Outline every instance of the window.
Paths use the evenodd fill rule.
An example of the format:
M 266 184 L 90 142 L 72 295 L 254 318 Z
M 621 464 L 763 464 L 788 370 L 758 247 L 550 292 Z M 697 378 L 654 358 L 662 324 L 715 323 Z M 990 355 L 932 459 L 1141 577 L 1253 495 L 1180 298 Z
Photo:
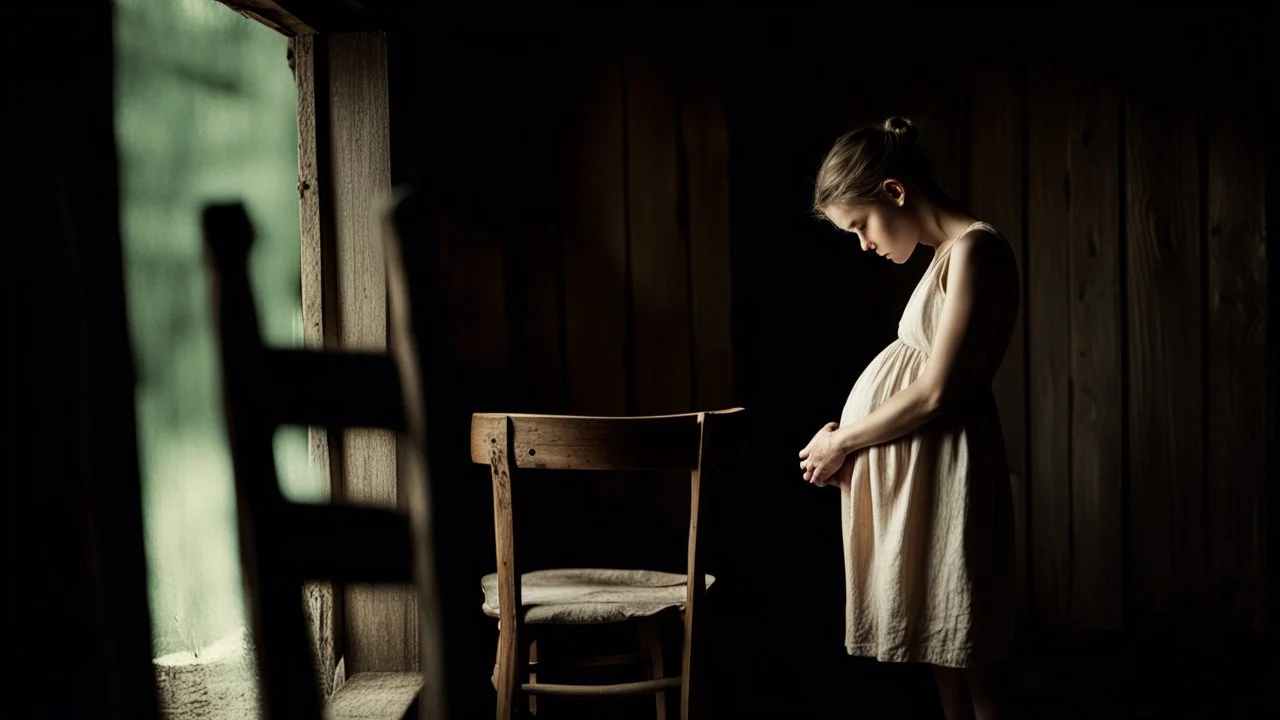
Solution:
M 266 341 L 276 345 L 302 345 L 297 146 L 297 103 L 285 37 L 210 0 L 116 0 L 117 141 L 120 154 L 122 222 L 129 317 L 138 375 L 137 401 L 154 645 L 161 699 L 169 717 L 181 717 L 185 702 L 213 703 L 229 717 L 257 717 L 256 691 L 244 645 L 247 626 L 237 542 L 233 482 L 218 391 L 217 345 L 211 322 L 199 224 L 201 208 L 207 203 L 232 199 L 245 201 L 258 233 L 250 268 Z M 306 428 L 287 428 L 276 437 L 279 471 L 286 495 L 299 500 L 320 500 L 324 479 L 309 469 Z

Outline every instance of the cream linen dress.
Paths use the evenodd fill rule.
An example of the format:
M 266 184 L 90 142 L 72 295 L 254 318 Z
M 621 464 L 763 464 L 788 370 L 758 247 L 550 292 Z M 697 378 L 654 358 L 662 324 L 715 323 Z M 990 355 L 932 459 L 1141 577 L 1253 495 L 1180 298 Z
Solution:
M 841 490 L 846 586 L 846 644 L 849 654 L 896 662 L 921 662 L 952 667 L 969 667 L 1004 658 L 1011 648 L 1013 629 L 1013 548 L 1011 488 L 1001 427 L 989 380 L 954 410 L 898 441 L 859 450 L 849 457 L 853 471 L 835 482 Z M 895 340 L 868 364 L 852 389 L 841 415 L 841 426 L 866 415 L 919 376 L 926 364 L 945 301 L 942 276 L 953 243 L 949 243 L 931 262 L 906 305 Z M 995 233 L 991 225 L 977 222 L 964 232 L 980 228 Z

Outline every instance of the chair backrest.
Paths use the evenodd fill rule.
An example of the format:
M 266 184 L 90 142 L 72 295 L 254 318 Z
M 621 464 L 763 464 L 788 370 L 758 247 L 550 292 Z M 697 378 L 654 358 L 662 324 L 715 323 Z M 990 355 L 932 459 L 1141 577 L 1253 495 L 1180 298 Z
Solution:
M 695 470 L 703 467 L 733 464 L 741 461 L 746 449 L 745 415 L 741 408 L 727 410 L 659 416 L 605 417 L 548 415 L 479 413 L 472 416 L 471 455 L 473 462 L 488 465 L 491 461 L 492 449 L 502 425 L 510 422 L 515 464 L 518 468 L 601 470 Z M 714 432 L 709 437 L 705 436 L 706 422 Z
M 241 204 L 209 206 L 203 218 L 216 328 L 220 342 L 223 402 L 235 482 L 240 545 L 265 718 L 321 718 L 320 692 L 303 604 L 303 583 L 325 579 L 339 583 L 399 583 L 416 585 L 420 618 L 421 717 L 445 718 L 442 639 L 428 484 L 425 411 L 419 365 L 420 344 L 405 339 L 412 334 L 401 248 L 406 242 L 425 243 L 407 208 L 415 199 L 401 197 L 386 212 L 387 273 L 391 287 L 392 353 L 282 349 L 263 346 L 246 266 L 254 231 Z M 273 453 L 273 437 L 280 425 L 322 426 L 327 428 L 376 427 L 401 430 L 409 441 L 401 461 L 402 485 L 409 496 L 408 513 L 396 509 L 291 502 L 280 493 Z
M 687 587 L 683 662 L 696 663 L 702 654 L 694 649 L 701 644 L 701 633 L 697 631 L 705 602 L 705 543 L 700 541 L 703 486 L 716 483 L 715 472 L 740 463 L 746 455 L 748 432 L 745 410 L 733 409 L 663 416 L 603 417 L 488 413 L 473 414 L 470 444 L 472 461 L 490 466 L 492 478 L 500 620 L 503 628 L 515 628 L 508 641 L 520 645 L 523 627 L 523 613 L 518 611 L 523 569 L 517 539 L 519 497 L 525 490 L 514 479 L 519 469 L 576 470 L 685 470 L 690 472 L 690 508 L 687 554 Z M 499 672 L 515 677 L 516 667 L 499 667 Z

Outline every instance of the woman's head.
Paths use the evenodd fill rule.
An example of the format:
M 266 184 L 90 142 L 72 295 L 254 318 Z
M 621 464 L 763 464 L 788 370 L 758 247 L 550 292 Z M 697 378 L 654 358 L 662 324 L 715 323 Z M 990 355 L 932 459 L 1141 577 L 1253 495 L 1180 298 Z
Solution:
M 814 191 L 814 211 L 843 230 L 858 233 L 863 249 L 874 250 L 900 264 L 909 258 L 919 238 L 919 201 L 938 203 L 946 200 L 933 178 L 931 162 L 917 149 L 917 129 L 905 118 L 894 116 L 877 126 L 870 126 L 849 132 L 839 138 L 827 154 L 819 170 Z

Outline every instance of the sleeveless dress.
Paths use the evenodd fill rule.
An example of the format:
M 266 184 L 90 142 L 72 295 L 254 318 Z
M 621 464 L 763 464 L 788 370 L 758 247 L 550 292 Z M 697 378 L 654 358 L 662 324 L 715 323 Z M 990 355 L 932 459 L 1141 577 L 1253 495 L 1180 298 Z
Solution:
M 893 662 L 921 662 L 952 667 L 971 667 L 1002 659 L 1010 652 L 1013 639 L 1014 544 L 1011 488 L 1002 431 L 989 381 L 947 414 L 896 441 L 855 451 L 846 461 L 853 469 L 835 482 L 841 490 L 846 586 L 846 645 L 848 653 Z M 946 298 L 941 279 L 954 243 L 948 243 L 932 260 L 905 307 L 895 340 L 870 362 L 853 387 L 842 412 L 841 426 L 865 415 L 916 379 L 925 367 Z M 980 228 L 998 234 L 988 223 L 974 223 L 964 233 Z

